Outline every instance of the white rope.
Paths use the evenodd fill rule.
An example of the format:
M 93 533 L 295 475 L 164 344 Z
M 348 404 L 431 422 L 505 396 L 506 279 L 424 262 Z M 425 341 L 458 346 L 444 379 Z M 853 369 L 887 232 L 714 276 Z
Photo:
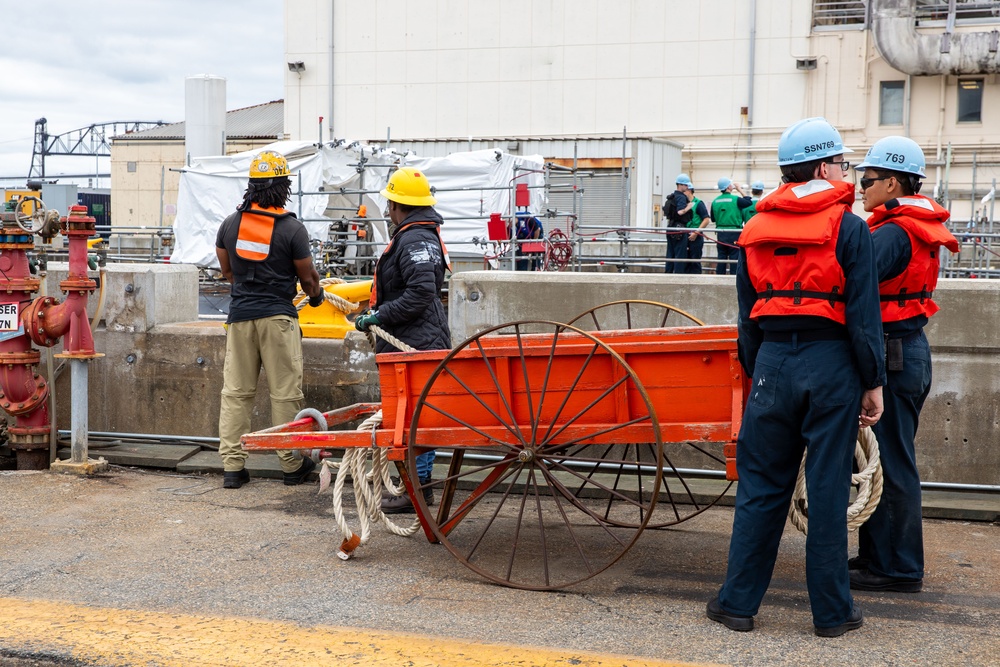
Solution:
M 353 556 L 355 550 L 369 541 L 372 523 L 381 523 L 394 534 L 406 537 L 415 533 L 420 527 L 419 519 L 415 517 L 413 522 L 407 527 L 400 526 L 391 521 L 380 509 L 383 486 L 391 495 L 400 496 L 406 492 L 403 486 L 396 487 L 391 480 L 386 449 L 374 445 L 370 448 L 356 448 L 346 449 L 340 462 L 324 460 L 320 475 L 320 494 L 329 487 L 333 469 L 338 471 L 333 490 L 333 505 L 336 521 L 343 537 L 337 556 L 345 561 Z M 354 533 L 344 516 L 343 503 L 343 490 L 349 474 L 352 479 L 361 534 Z M 381 410 L 361 423 L 357 430 L 374 432 L 382 421 Z
M 407 492 L 404 486 L 394 486 L 390 475 L 387 449 L 375 445 L 374 433 L 382 421 L 382 411 L 380 410 L 359 424 L 357 431 L 372 431 L 372 447 L 345 449 L 341 462 L 324 460 L 320 475 L 320 494 L 329 486 L 333 470 L 338 470 L 333 490 L 333 504 L 336 521 L 343 537 L 337 556 L 345 561 L 353 556 L 355 550 L 369 541 L 372 523 L 381 523 L 393 534 L 406 537 L 414 534 L 420 527 L 419 518 L 415 517 L 409 526 L 403 527 L 390 520 L 381 509 L 382 491 L 383 487 L 393 496 L 398 497 Z M 349 474 L 352 480 L 361 534 L 355 533 L 346 521 L 343 509 L 343 491 Z M 417 351 L 379 327 L 371 326 L 369 330 L 404 352 Z
M 855 451 L 855 458 L 859 472 L 852 475 L 852 485 L 858 487 L 856 499 L 847 509 L 848 530 L 857 529 L 868 519 L 878 506 L 883 490 L 883 476 L 877 440 L 871 428 L 867 427 L 859 430 Z M 804 453 L 788 515 L 793 525 L 805 535 L 808 531 L 808 505 L 805 475 L 805 455 Z
M 326 301 L 345 314 L 352 313 L 360 308 L 360 303 L 352 302 L 341 296 L 323 289 L 322 293 Z M 308 296 L 300 290 L 293 299 L 297 311 L 301 311 L 308 303 Z M 333 277 L 320 279 L 320 286 L 325 288 L 328 285 L 346 283 L 344 279 Z

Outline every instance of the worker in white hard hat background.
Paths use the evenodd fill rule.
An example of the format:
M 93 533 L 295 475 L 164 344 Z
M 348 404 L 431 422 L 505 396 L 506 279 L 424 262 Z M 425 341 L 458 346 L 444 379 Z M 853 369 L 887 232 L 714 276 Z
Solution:
M 355 319 L 355 327 L 363 332 L 375 324 L 408 345 L 419 350 L 451 349 L 451 340 L 447 317 L 441 299 L 447 273 L 450 269 L 448 255 L 440 234 L 443 219 L 433 207 L 436 202 L 426 175 L 419 169 L 403 167 L 393 172 L 386 186 L 380 193 L 388 202 L 391 239 L 376 263 L 370 300 L 371 310 Z M 423 497 L 429 506 L 434 502 L 431 480 L 435 452 L 431 450 L 417 456 L 417 472 Z M 402 496 L 383 498 L 381 508 L 384 513 L 411 513 L 415 511 L 412 500 L 405 492 Z M 376 353 L 398 352 L 397 348 L 382 339 L 376 339 Z
M 245 465 L 248 453 L 240 447 L 240 436 L 251 431 L 251 418 L 261 367 L 265 370 L 270 398 L 272 425 L 290 423 L 301 410 L 304 396 L 302 390 L 303 366 L 298 313 L 293 301 L 297 293 L 297 280 L 312 306 L 320 305 L 324 298 L 319 276 L 314 266 L 307 230 L 294 214 L 283 209 L 291 192 L 288 164 L 284 157 L 272 151 L 264 151 L 253 159 L 243 203 L 221 224 L 216 241 L 216 251 L 222 272 L 232 285 L 232 299 L 227 322 L 226 352 L 219 424 L 220 453 L 224 468 L 224 488 L 236 490 L 251 479 Z M 285 485 L 302 484 L 315 466 L 315 462 L 295 451 L 277 451 Z

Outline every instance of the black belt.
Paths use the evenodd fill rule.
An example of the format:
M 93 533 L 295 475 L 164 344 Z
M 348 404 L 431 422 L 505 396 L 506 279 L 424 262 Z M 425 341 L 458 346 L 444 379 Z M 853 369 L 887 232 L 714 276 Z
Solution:
M 763 338 L 764 342 L 808 342 L 838 340 L 847 340 L 846 330 L 826 329 L 819 329 L 817 330 L 787 331 L 763 331 Z

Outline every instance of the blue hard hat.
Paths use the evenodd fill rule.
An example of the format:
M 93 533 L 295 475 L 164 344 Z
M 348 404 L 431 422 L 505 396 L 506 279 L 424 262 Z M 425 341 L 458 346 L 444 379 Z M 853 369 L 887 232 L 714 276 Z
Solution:
M 788 127 L 781 136 L 778 143 L 778 166 L 792 165 L 854 152 L 844 146 L 840 133 L 824 118 L 816 117 L 799 121 Z
M 689 176 L 685 173 L 680 173 L 674 183 L 681 185 L 685 185 L 689 187 L 692 186 L 692 182 Z
M 908 138 L 900 136 L 891 136 L 881 139 L 871 146 L 861 164 L 856 167 L 860 172 L 868 168 L 889 170 L 916 175 L 920 177 L 926 177 L 924 170 L 926 163 L 924 153 L 917 143 Z
M 761 190 L 761 191 L 765 189 L 765 186 L 763 182 L 758 180 L 759 181 L 754 181 L 751 186 L 751 191 Z
M 718 179 L 717 186 L 720 191 L 727 189 L 732 183 L 732 179 L 726 177 L 722 177 Z

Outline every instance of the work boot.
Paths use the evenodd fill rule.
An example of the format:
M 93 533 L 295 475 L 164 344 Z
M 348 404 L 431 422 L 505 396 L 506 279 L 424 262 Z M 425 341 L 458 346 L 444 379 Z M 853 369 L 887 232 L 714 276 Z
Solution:
M 863 557 L 859 555 L 851 558 L 848 561 L 848 566 L 849 570 L 867 570 L 870 562 L 868 558 Z
M 745 616 L 732 614 L 723 610 L 719 602 L 718 595 L 707 604 L 706 613 L 707 617 L 712 620 L 720 623 L 732 630 L 740 632 L 748 632 L 753 630 L 754 626 L 754 618 L 751 616 Z
M 899 592 L 908 593 L 916 593 L 922 591 L 922 579 L 912 579 L 892 577 L 875 574 L 867 568 L 863 570 L 851 570 L 849 574 L 850 578 L 850 588 L 854 590 Z
M 303 456 L 300 468 L 296 471 L 292 473 L 283 473 L 283 483 L 287 486 L 299 485 L 304 483 L 307 479 L 308 475 L 315 469 L 316 465 L 314 461 L 309 456 Z
M 380 504 L 381 511 L 385 514 L 392 514 L 415 513 L 414 505 L 405 490 L 402 495 L 393 497 L 383 498 Z M 428 479 L 420 480 L 420 484 L 424 487 L 422 492 L 425 502 L 428 506 L 433 506 L 435 502 L 433 490 L 429 485 L 432 480 Z
M 224 479 L 223 488 L 228 489 L 239 489 L 244 484 L 248 483 L 250 480 L 249 472 L 245 468 L 239 471 L 228 471 L 224 472 Z
M 862 627 L 863 623 L 863 615 L 861 609 L 855 605 L 850 613 L 847 620 L 843 623 L 839 625 L 831 627 L 814 627 L 815 634 L 820 637 L 837 637 L 841 636 L 847 632 Z

